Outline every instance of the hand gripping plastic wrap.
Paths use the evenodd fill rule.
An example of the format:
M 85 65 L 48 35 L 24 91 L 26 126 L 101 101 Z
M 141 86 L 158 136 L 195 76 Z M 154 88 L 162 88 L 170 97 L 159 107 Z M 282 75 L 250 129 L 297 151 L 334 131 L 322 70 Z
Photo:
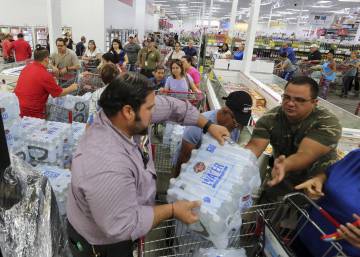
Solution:
M 5 171 L 0 173 L 0 248 L 3 257 L 58 257 L 67 256 L 65 245 L 65 240 L 64 227 L 61 222 L 57 204 L 49 182 L 46 178 L 36 171 L 28 164 L 13 154 L 11 157 L 11 165 Z
M 178 178 L 170 180 L 170 186 L 168 190 L 167 201 L 172 202 L 179 200 L 201 200 L 202 204 L 198 211 L 200 221 L 188 227 L 193 230 L 199 233 L 207 239 L 212 241 L 217 248 L 221 249 L 225 249 L 228 244 L 229 233 L 234 230 L 238 230 L 241 225 L 241 213 L 252 205 L 251 193 L 260 186 L 260 178 L 258 165 L 256 156 L 250 151 L 240 147 L 237 144 L 227 143 L 223 146 L 219 145 L 217 141 L 205 134 L 201 146 L 198 150 L 194 150 L 188 163 L 182 165 L 180 174 Z

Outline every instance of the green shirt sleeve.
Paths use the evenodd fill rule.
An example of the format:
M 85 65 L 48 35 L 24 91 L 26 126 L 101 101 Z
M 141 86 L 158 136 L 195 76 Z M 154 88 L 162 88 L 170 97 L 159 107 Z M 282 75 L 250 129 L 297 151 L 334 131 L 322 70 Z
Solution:
M 341 136 L 342 129 L 338 119 L 332 114 L 326 110 L 322 110 L 317 118 L 316 123 L 307 133 L 306 137 L 311 139 L 321 144 L 329 147 L 335 149 Z
M 277 111 L 278 107 L 267 112 L 257 121 L 251 137 L 253 139 L 257 138 L 266 139 L 270 140 L 271 135 L 271 131 L 275 123 L 275 119 L 277 114 Z

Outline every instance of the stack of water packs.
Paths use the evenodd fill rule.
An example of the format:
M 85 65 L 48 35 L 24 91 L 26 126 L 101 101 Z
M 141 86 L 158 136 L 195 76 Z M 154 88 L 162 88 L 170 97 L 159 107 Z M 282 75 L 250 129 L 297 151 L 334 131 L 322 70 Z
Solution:
M 174 156 L 176 150 L 181 143 L 183 134 L 185 129 L 185 127 L 171 122 L 167 122 L 164 130 L 163 139 L 163 144 L 165 145 L 169 145 L 170 149 L 170 156 Z
M 79 122 L 86 122 L 88 118 L 89 110 L 89 105 L 90 99 L 92 95 L 91 93 L 87 93 L 82 96 L 78 96 L 68 95 L 61 97 L 53 98 L 49 96 L 48 102 L 48 109 L 49 111 L 48 116 L 48 120 L 59 121 L 64 122 L 69 120 L 68 116 L 68 112 L 71 111 L 72 115 L 72 121 Z M 65 111 L 67 112 L 59 111 L 61 109 L 67 110 Z M 49 106 L 52 107 L 61 107 L 59 108 L 49 108 Z
M 229 234 L 233 229 L 238 230 L 241 225 L 241 213 L 252 205 L 252 200 L 251 195 L 260 185 L 259 169 L 257 163 L 257 158 L 252 152 L 232 143 L 227 143 L 223 146 L 219 145 L 217 141 L 206 134 L 203 138 L 201 147 L 197 150 L 194 150 L 188 163 L 182 165 L 180 175 L 175 179 L 171 179 L 167 197 L 168 202 L 173 202 L 177 200 L 201 200 L 202 204 L 198 211 L 200 221 L 190 226 L 191 229 L 199 233 L 207 239 L 212 241 L 217 248 L 224 249 L 227 247 Z
M 36 167 L 37 172 L 38 171 L 43 175 L 47 177 L 55 194 L 60 213 L 63 217 L 66 213 L 66 204 L 67 196 L 69 185 L 71 181 L 71 174 L 70 170 L 66 169 L 62 169 L 58 167 L 45 165 L 40 165 Z

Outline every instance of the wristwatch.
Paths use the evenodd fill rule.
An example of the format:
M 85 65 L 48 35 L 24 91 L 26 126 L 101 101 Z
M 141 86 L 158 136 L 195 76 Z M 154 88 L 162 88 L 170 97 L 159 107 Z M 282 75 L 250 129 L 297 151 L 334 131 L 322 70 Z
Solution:
M 214 123 L 210 120 L 209 119 L 203 128 L 203 133 L 206 134 L 209 128 L 209 127 Z

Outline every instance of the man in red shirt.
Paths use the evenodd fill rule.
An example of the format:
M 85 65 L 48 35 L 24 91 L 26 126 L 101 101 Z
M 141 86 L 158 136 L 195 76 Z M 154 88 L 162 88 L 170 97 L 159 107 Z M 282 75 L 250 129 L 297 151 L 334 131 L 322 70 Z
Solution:
M 12 38 L 13 38 L 11 34 L 7 34 L 4 39 L 2 43 L 3 55 L 3 57 L 6 63 L 10 62 L 14 62 L 13 54 L 11 50 L 12 43 L 11 42 Z
M 15 58 L 17 62 L 27 60 L 25 59 L 30 59 L 32 55 L 32 51 L 29 43 L 25 40 L 24 39 L 24 35 L 21 33 L 20 32 L 17 36 L 18 39 L 12 43 L 12 45 L 10 51 L 13 50 L 14 50 L 15 54 Z
M 26 66 L 21 72 L 15 89 L 15 93 L 19 99 L 20 109 L 20 117 L 26 116 L 40 118 L 45 118 L 45 107 L 49 94 L 53 97 L 63 96 L 77 90 L 77 84 L 73 84 L 66 88 L 61 88 L 55 81 L 52 75 L 46 70 L 49 63 L 49 52 L 43 48 L 34 50 L 34 61 Z

